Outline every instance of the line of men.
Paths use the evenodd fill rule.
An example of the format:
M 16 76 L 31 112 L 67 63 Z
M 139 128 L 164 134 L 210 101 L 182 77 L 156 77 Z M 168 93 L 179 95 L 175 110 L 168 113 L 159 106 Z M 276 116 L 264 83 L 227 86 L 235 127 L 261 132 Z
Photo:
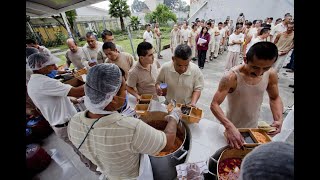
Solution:
M 63 83 L 48 74 L 57 71 L 57 60 L 51 55 L 46 55 L 42 53 L 34 53 L 27 58 L 28 65 L 33 72 L 27 86 L 29 96 L 53 128 L 58 136 L 73 147 L 79 156 L 88 159 L 87 163 L 91 170 L 101 172 L 110 179 L 133 178 L 140 176 L 139 171 L 139 160 L 140 154 L 154 155 L 161 151 L 172 148 L 175 137 L 177 123 L 181 116 L 181 111 L 177 107 L 165 118 L 168 122 L 164 132 L 156 130 L 142 121 L 134 117 L 128 117 L 122 114 L 123 106 L 127 104 L 127 91 L 138 99 L 142 94 L 147 93 L 162 96 L 163 92 L 159 83 L 167 83 L 168 87 L 165 101 L 166 105 L 173 99 L 180 103 L 196 106 L 204 86 L 203 74 L 198 66 L 191 62 L 192 50 L 187 44 L 180 44 L 175 48 L 172 60 L 163 64 L 159 70 L 155 63 L 153 46 L 147 42 L 143 42 L 138 45 L 137 50 L 139 61 L 135 62 L 130 54 L 118 51 L 117 46 L 112 42 L 104 42 L 101 48 L 97 48 L 98 44 L 89 33 L 87 39 L 88 44 L 83 48 L 91 48 L 90 59 L 87 66 L 89 70 L 86 83 L 78 88 Z M 272 68 L 278 57 L 278 49 L 276 45 L 270 42 L 259 42 L 252 45 L 246 54 L 247 58 L 243 64 L 232 67 L 221 79 L 217 90 L 214 95 L 211 105 L 211 111 L 226 129 L 228 142 L 232 147 L 239 148 L 243 145 L 244 140 L 237 128 L 256 128 L 264 93 L 267 91 L 270 99 L 270 105 L 274 120 L 271 126 L 276 127 L 276 131 L 269 133 L 275 135 L 281 131 L 283 106 L 279 93 L 277 72 Z M 80 97 L 85 96 L 85 104 L 87 110 L 77 113 L 69 97 Z M 106 56 L 105 64 L 91 59 L 97 58 L 101 49 Z M 68 40 L 70 51 L 75 54 L 79 50 L 74 41 Z M 220 106 L 227 96 L 228 102 L 227 114 L 223 112 Z M 74 64 L 74 59 L 69 56 L 69 60 Z M 96 56 L 93 52 L 97 52 Z

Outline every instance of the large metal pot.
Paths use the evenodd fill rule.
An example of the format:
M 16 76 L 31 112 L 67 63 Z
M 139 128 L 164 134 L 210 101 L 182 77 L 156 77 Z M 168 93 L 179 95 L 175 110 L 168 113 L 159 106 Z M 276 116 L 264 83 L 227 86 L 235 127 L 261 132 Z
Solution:
M 181 164 L 185 162 L 189 147 L 189 138 L 187 138 L 187 136 L 186 125 L 181 121 L 180 121 L 177 126 L 177 137 L 181 139 L 182 141 L 182 145 L 175 151 L 174 152 L 164 156 L 155 156 L 149 155 L 152 167 L 154 180 L 171 180 L 176 178 L 177 174 L 175 166 L 179 164 Z M 154 120 L 147 123 L 150 125 L 159 130 L 164 130 L 166 126 L 167 122 L 168 121 L 158 120 Z
M 204 174 L 205 179 L 208 180 L 218 180 L 217 173 L 217 167 L 218 163 L 217 162 L 223 151 L 229 147 L 228 145 L 223 147 L 222 147 L 219 149 L 210 157 L 209 158 L 207 162 L 208 167 L 209 171 L 208 173 Z

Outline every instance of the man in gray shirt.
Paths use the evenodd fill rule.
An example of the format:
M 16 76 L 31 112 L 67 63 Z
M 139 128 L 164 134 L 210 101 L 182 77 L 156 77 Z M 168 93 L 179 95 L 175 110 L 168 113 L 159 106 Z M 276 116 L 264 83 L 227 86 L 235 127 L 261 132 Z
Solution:
M 72 38 L 68 38 L 66 42 L 69 48 L 67 51 L 65 56 L 67 60 L 67 66 L 69 69 L 71 62 L 77 70 L 84 68 L 84 66 L 81 61 L 84 57 L 84 53 L 82 47 L 78 47 L 76 42 Z

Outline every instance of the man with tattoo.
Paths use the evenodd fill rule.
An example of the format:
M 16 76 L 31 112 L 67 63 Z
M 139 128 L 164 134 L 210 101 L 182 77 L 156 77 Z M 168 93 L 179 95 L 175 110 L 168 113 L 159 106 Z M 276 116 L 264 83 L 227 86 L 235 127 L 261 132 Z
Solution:
M 277 72 L 271 67 L 276 62 L 278 55 L 278 50 L 275 44 L 268 42 L 258 42 L 251 47 L 247 53 L 245 63 L 234 67 L 224 75 L 220 81 L 218 89 L 214 95 L 210 109 L 217 119 L 224 125 L 229 146 L 239 149 L 243 145 L 244 139 L 237 128 L 257 128 L 261 105 L 263 101 L 264 92 L 267 91 L 270 102 L 270 106 L 273 116 L 273 123 L 270 125 L 277 130 L 267 133 L 272 136 L 279 133 L 280 133 L 283 121 L 282 112 L 283 114 L 283 104 L 279 95 L 278 84 L 278 79 Z M 226 115 L 221 108 L 220 105 L 224 100 L 226 96 L 228 100 L 228 107 L 227 105 Z

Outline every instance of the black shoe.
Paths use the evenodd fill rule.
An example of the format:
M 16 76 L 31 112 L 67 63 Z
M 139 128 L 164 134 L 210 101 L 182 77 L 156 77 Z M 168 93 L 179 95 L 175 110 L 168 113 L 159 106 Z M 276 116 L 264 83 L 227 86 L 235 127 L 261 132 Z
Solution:
M 215 59 L 217 59 L 217 57 L 212 57 Z
M 291 68 L 287 66 L 283 66 L 283 68 L 290 69 L 291 69 Z
M 294 85 L 289 85 L 288 87 L 294 88 Z
M 295 72 L 291 69 L 285 71 L 288 72 L 293 72 L 291 73 Z
M 294 93 L 294 91 L 291 92 Z

